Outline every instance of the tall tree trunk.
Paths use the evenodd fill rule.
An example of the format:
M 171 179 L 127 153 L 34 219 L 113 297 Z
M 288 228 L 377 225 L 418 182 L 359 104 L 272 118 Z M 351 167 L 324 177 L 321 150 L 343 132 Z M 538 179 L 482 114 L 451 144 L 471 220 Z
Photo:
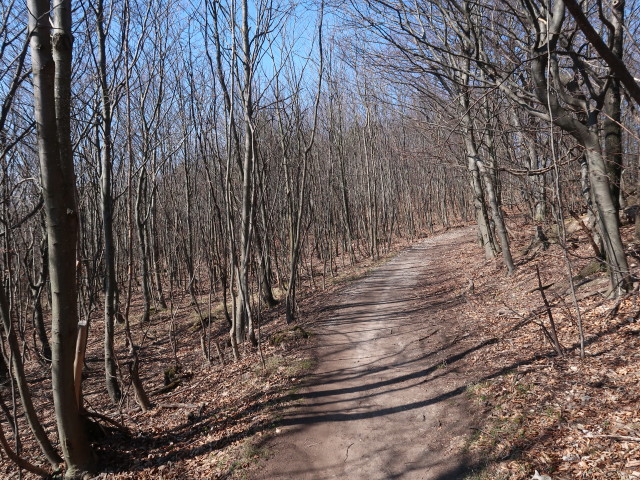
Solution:
M 242 171 L 243 177 L 241 199 L 240 244 L 239 266 L 237 277 L 239 297 L 237 308 L 237 320 L 241 322 L 236 338 L 238 343 L 244 341 L 245 329 L 252 344 L 256 345 L 257 341 L 252 326 L 252 316 L 249 289 L 249 267 L 253 216 L 252 212 L 254 166 L 255 161 L 254 154 L 254 133 L 252 124 L 254 120 L 253 103 L 253 84 L 252 57 L 249 26 L 249 8 L 247 0 L 242 0 L 242 48 L 244 71 L 242 98 L 244 114 L 244 153 Z
M 628 265 L 619 229 L 618 212 L 614 202 L 597 131 L 597 119 L 598 111 L 589 110 L 584 121 L 579 120 L 564 108 L 559 99 L 558 93 L 550 88 L 548 73 L 558 71 L 557 59 L 548 53 L 555 49 L 561 27 L 564 20 L 565 6 L 564 2 L 559 2 L 554 5 L 552 25 L 548 26 L 549 37 L 535 49 L 536 56 L 531 64 L 531 71 L 537 97 L 546 108 L 553 122 L 574 137 L 584 147 L 588 168 L 591 193 L 596 209 L 598 226 L 605 252 L 608 267 L 612 293 L 619 294 L 630 286 Z
M 470 119 L 468 113 L 463 115 L 463 126 L 462 126 L 465 143 L 467 158 L 467 162 L 472 190 L 474 207 L 476 215 L 476 221 L 478 228 L 480 241 L 485 252 L 485 258 L 490 259 L 495 257 L 496 249 L 494 245 L 493 237 L 490 229 L 481 178 L 477 159 L 479 154 L 472 136 L 472 132 L 468 126 Z
M 112 105 L 107 80 L 106 55 L 106 37 L 104 29 L 104 7 L 103 0 L 97 0 L 96 8 L 98 39 L 98 66 L 102 105 L 103 143 L 101 153 L 101 202 L 103 226 L 104 244 L 105 279 L 104 332 L 104 355 L 106 384 L 109 397 L 113 403 L 118 403 L 121 397 L 121 393 L 118 381 L 114 348 L 115 302 L 117 284 L 115 270 L 115 253 L 113 233 L 113 207 L 112 182 L 112 138 L 111 134 L 112 122 Z
M 459 95 L 461 122 L 461 129 L 464 140 L 467 159 L 467 165 L 469 172 L 478 229 L 478 236 L 485 252 L 485 258 L 488 259 L 494 258 L 497 250 L 490 226 L 485 200 L 478 160 L 479 154 L 474 135 L 472 121 L 470 113 L 470 101 L 468 88 L 469 78 L 469 74 L 463 73 L 461 78 L 463 87 Z M 470 71 L 470 59 L 464 59 L 464 72 Z
M 151 239 L 152 259 L 154 278 L 154 286 L 156 290 L 157 299 L 160 307 L 165 310 L 168 308 L 164 294 L 161 271 L 162 271 L 161 263 L 160 250 L 158 235 L 153 235 Z M 154 190 L 152 197 L 152 205 L 150 213 L 150 227 L 152 232 L 157 232 L 156 194 Z
M 340 189 L 342 205 L 342 216 L 346 234 L 347 250 L 348 251 L 351 264 L 355 264 L 356 260 L 356 257 L 353 244 L 353 237 L 351 221 L 351 213 L 345 167 L 345 160 L 341 151 L 338 152 L 340 172 Z
M 147 195 L 148 185 L 148 175 L 144 166 L 140 171 L 139 175 L 135 205 L 135 215 L 138 238 L 138 244 L 142 269 L 142 286 L 144 303 L 143 310 L 142 323 L 148 322 L 150 318 L 150 312 L 152 300 L 149 274 L 148 255 L 148 237 L 146 229 L 146 223 L 149 217 L 148 211 L 144 207 L 143 202 Z
M 515 270 L 515 266 L 512 258 L 508 236 L 503 214 L 498 186 L 498 181 L 497 172 L 495 167 L 496 159 L 495 161 L 494 139 L 491 125 L 487 125 L 487 133 L 485 141 L 489 159 L 488 164 L 477 157 L 479 171 L 483 177 L 486 190 L 486 197 L 488 201 L 495 227 L 495 232 L 498 238 L 504 263 L 507 268 L 509 274 Z M 486 112 L 488 118 L 489 112 L 487 107 Z
M 75 197 L 75 178 L 70 127 L 70 94 L 72 46 L 71 0 L 53 0 L 53 36 L 49 15 L 52 8 L 48 0 L 28 0 L 29 26 L 32 60 L 35 115 L 37 127 L 42 189 L 45 202 L 49 255 L 49 267 L 52 303 L 52 378 L 53 396 L 58 432 L 67 468 L 66 478 L 78 478 L 94 469 L 95 459 L 85 432 L 74 390 L 74 349 L 69 347 L 75 344 L 78 321 L 76 274 L 76 252 L 78 236 L 78 215 Z
M 589 166 L 589 178 L 594 199 L 596 204 L 598 225 L 604 246 L 611 285 L 611 290 L 617 294 L 627 290 L 629 286 L 629 269 L 619 230 L 618 212 L 615 206 L 606 172 L 606 166 L 601 154 L 598 136 L 595 132 L 585 139 L 586 156 Z
M 620 210 L 621 179 L 623 166 L 623 155 L 621 113 L 621 86 L 619 80 L 614 75 L 611 80 L 611 85 L 606 93 L 603 111 L 604 115 L 603 123 L 604 145 L 606 160 L 607 173 L 609 177 L 612 198 L 616 212 Z M 611 24 L 614 31 L 610 31 L 612 51 L 621 60 L 623 55 L 624 17 L 625 0 L 619 0 L 611 4 L 612 13 Z
M 487 198 L 491 211 L 493 221 L 494 221 L 496 233 L 498 237 L 504 262 L 509 273 L 513 272 L 515 268 L 510 250 L 508 236 L 501 209 L 497 197 L 495 185 L 491 173 L 482 160 L 478 156 L 476 159 L 479 169 L 484 181 Z
M 544 223 L 547 215 L 546 194 L 546 178 L 544 173 L 536 175 L 530 175 L 527 181 L 529 185 L 529 189 L 531 201 L 531 206 L 533 221 L 539 224 Z M 529 160 L 528 168 L 532 171 L 542 169 L 544 166 L 541 160 L 537 146 L 537 137 L 535 132 L 530 135 L 526 135 L 520 118 L 514 108 L 512 115 L 516 129 L 515 135 L 521 149 L 526 145 Z

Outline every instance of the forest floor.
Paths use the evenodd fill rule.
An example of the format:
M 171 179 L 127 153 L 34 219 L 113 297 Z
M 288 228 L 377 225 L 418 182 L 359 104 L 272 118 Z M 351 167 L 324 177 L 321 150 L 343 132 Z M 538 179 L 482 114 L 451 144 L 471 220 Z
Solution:
M 585 359 L 579 356 L 576 312 L 569 294 L 564 252 L 553 240 L 549 249 L 527 249 L 533 230 L 515 215 L 509 220 L 517 271 L 508 277 L 499 259 L 484 261 L 472 228 L 456 229 L 419 241 L 395 257 L 345 267 L 321 289 L 321 278 L 301 302 L 297 326 L 284 325 L 282 305 L 265 312 L 261 322 L 262 352 L 246 347 L 239 362 L 231 361 L 223 319 L 214 320 L 209 328 L 221 347 L 224 362 L 205 362 L 200 347 L 199 320 L 185 295 L 169 309 L 156 311 L 147 325 L 132 324 L 141 357 L 141 377 L 155 408 L 140 412 L 129 389 L 120 405 L 109 405 L 102 374 L 100 317 L 96 314 L 87 355 L 86 407 L 118 421 L 127 431 L 102 427 L 92 432 L 102 479 L 284 478 L 392 478 L 526 480 L 537 470 L 555 480 L 586 479 L 640 479 L 640 306 L 637 289 L 617 300 L 606 299 L 606 274 L 586 268 L 593 256 L 582 230 L 568 222 L 568 246 L 586 338 Z M 26 364 L 35 402 L 44 424 L 55 442 L 50 389 L 41 366 L 28 354 Z M 557 356 L 542 331 L 551 327 L 537 285 L 536 266 L 541 274 L 565 355 Z M 20 418 L 21 455 L 36 463 L 43 463 Z M 19 478 L 16 468 L 5 457 L 0 462 L 0 478 Z M 639 275 L 638 254 L 630 247 L 629 257 L 634 274 Z M 118 331 L 119 358 L 126 358 L 123 335 Z M 629 246 L 633 226 L 623 228 Z

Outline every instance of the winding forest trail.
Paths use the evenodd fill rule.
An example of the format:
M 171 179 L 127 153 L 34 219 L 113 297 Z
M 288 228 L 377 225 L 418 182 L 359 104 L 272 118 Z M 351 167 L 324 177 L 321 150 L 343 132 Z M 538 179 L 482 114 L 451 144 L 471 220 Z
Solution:
M 467 468 L 467 460 L 463 452 L 466 438 L 473 424 L 473 410 L 464 391 L 472 378 L 460 361 L 483 346 L 464 327 L 464 322 L 456 312 L 456 308 L 466 301 L 464 295 L 468 283 L 447 261 L 461 246 L 474 241 L 474 230 L 464 227 L 428 239 L 403 252 L 338 295 L 334 304 L 325 308 L 315 329 L 318 365 L 300 396 L 301 403 L 285 413 L 277 433 L 267 444 L 272 457 L 260 465 L 256 479 L 420 479 L 431 480 L 462 479 Z

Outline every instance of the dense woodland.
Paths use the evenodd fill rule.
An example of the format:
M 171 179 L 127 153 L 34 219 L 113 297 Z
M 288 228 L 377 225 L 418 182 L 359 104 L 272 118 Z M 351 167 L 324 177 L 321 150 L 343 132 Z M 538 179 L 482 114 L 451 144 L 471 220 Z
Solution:
M 83 421 L 82 370 L 87 341 L 99 339 L 103 346 L 101 381 L 114 406 L 132 389 L 142 410 L 152 404 L 139 375 L 146 367 L 139 359 L 139 334 L 155 313 L 185 305 L 201 322 L 199 345 L 203 362 L 236 361 L 260 346 L 260 312 L 281 302 L 287 324 L 298 321 L 298 292 L 311 286 L 320 288 L 342 262 L 384 256 L 398 239 L 409 239 L 468 220 L 477 223 L 479 244 L 486 258 L 499 258 L 505 276 L 516 270 L 506 218 L 514 214 L 527 217 L 533 243 L 552 235 L 563 246 L 565 218 L 578 217 L 590 239 L 592 258 L 609 274 L 611 297 L 632 289 L 626 248 L 619 233 L 621 216 L 636 216 L 638 172 L 638 88 L 632 75 L 638 71 L 638 4 L 631 2 L 537 0 L 292 2 L 268 0 L 137 1 L 1 0 L 0 49 L 1 247 L 0 310 L 3 325 L 0 367 L 4 381 L 0 439 L 5 453 L 23 469 L 46 477 L 63 463 L 67 479 L 97 469 Z M 45 428 L 30 397 L 34 379 L 25 374 L 25 362 L 38 362 L 56 409 L 56 423 Z M 46 463 L 20 456 L 22 437 L 36 439 Z M 230 333 L 216 338 L 213 317 Z M 564 258 L 571 279 L 572 258 Z

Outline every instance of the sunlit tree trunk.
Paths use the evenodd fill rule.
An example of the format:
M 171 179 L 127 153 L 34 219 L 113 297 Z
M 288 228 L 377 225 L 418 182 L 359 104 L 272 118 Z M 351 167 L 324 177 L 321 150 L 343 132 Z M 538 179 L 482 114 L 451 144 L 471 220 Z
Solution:
M 614 207 L 618 212 L 620 208 L 621 183 L 623 167 L 623 152 L 621 114 L 621 85 L 619 79 L 613 76 L 611 80 L 611 84 L 606 94 L 603 111 L 604 115 L 603 122 L 604 148 L 606 159 L 606 164 Z M 609 34 L 612 53 L 622 60 L 623 55 L 624 21 L 625 0 L 619 0 L 611 3 L 611 11 L 612 15 Z
M 52 306 L 52 377 L 53 397 L 59 437 L 67 468 L 66 478 L 78 478 L 93 470 L 95 463 L 94 455 L 86 436 L 74 390 L 74 349 L 70 347 L 75 344 L 78 321 L 76 274 L 76 252 L 78 236 L 78 215 L 75 197 L 75 178 L 70 129 L 70 110 L 72 42 L 71 0 L 54 0 L 53 5 L 53 20 L 50 24 L 51 6 L 47 0 L 28 0 L 35 110 L 37 127 L 42 189 L 45 202 L 49 255 L 49 266 Z
M 113 233 L 112 155 L 113 144 L 112 137 L 112 104 L 111 97 L 107 82 L 106 51 L 106 37 L 104 27 L 104 7 L 103 0 L 97 0 L 96 8 L 98 41 L 98 70 L 101 94 L 103 142 L 101 152 L 101 198 L 104 244 L 105 277 L 104 286 L 105 290 L 104 321 L 104 357 L 107 391 L 112 402 L 116 403 L 122 398 L 117 376 L 114 345 L 115 301 L 117 285 L 115 270 L 115 253 Z

